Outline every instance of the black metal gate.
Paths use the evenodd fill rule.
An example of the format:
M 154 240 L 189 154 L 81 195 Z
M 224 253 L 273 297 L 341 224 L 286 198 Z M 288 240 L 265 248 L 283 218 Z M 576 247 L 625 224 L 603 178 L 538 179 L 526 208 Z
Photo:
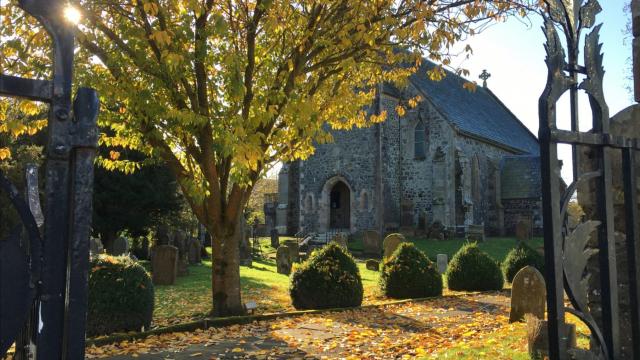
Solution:
M 639 267 L 638 223 L 635 150 L 640 150 L 640 139 L 612 134 L 609 114 L 602 87 L 604 73 L 599 35 L 600 25 L 594 27 L 596 14 L 601 11 L 597 0 L 546 0 L 545 26 L 548 78 L 546 87 L 539 101 L 541 159 L 543 182 L 543 208 L 548 307 L 549 350 L 551 359 L 566 359 L 570 357 L 565 330 L 566 312 L 574 314 L 591 329 L 594 356 L 607 359 L 640 358 L 640 326 L 638 277 Z M 573 229 L 568 226 L 567 209 L 576 191 L 583 191 L 593 198 L 589 219 Z M 573 181 L 565 190 L 561 180 L 558 144 L 570 144 L 572 148 L 573 166 Z M 586 92 L 591 107 L 592 129 L 586 133 L 579 130 L 578 94 L 580 90 Z M 557 103 L 565 92 L 570 93 L 571 131 L 558 129 L 556 119 Z M 588 293 L 590 277 L 588 265 L 595 258 L 599 274 L 598 295 L 601 306 L 596 312 L 591 299 L 594 295 Z M 621 338 L 630 334 L 621 334 L 621 322 L 631 323 L 632 349 L 623 349 Z M 614 171 L 623 173 L 617 179 L 624 196 L 616 195 L 623 203 L 622 209 L 614 210 Z M 626 258 L 616 257 L 616 231 L 625 232 Z M 623 260 L 627 263 L 628 287 L 621 285 L 617 262 Z M 628 297 L 630 304 L 630 318 L 621 318 L 620 297 Z M 614 229 L 616 211 L 626 215 L 625 228 Z M 582 30 L 591 29 L 584 37 L 584 65 L 580 65 L 578 59 L 582 38 Z M 614 158 L 621 158 L 621 170 L 614 167 Z M 565 306 L 565 292 L 572 306 Z M 584 169 L 587 162 L 592 165 L 588 171 Z M 565 36 L 562 40 L 558 34 L 558 30 Z M 587 148 L 590 157 L 584 156 Z
M 0 358 L 4 355 L 12 343 L 16 342 L 16 357 L 42 359 L 84 359 L 84 348 L 87 294 L 89 248 L 88 243 L 92 212 L 93 166 L 98 136 L 96 122 L 99 104 L 96 91 L 85 88 L 78 89 L 75 100 L 71 102 L 75 25 L 65 20 L 64 11 L 69 2 L 58 0 L 20 0 L 20 7 L 44 26 L 52 40 L 52 80 L 35 80 L 0 74 L 0 96 L 18 97 L 47 103 L 49 107 L 45 161 L 45 198 L 44 227 L 40 230 L 23 196 L 0 172 L 0 191 L 8 194 L 26 230 L 26 239 L 20 236 L 21 229 L 17 229 L 9 239 L 0 241 Z

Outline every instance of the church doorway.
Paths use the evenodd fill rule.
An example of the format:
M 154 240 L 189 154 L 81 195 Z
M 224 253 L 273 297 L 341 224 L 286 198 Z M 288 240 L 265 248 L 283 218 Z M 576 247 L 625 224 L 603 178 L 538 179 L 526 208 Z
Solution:
M 351 196 L 349 187 L 343 181 L 339 181 L 331 188 L 330 197 L 330 229 L 350 229 L 350 216 L 351 218 L 350 200 Z

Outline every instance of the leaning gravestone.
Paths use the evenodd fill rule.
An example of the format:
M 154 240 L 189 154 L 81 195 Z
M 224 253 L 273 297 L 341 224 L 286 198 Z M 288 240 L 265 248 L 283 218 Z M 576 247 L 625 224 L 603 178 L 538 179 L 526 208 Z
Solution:
M 90 240 L 90 257 L 94 257 L 104 252 L 104 248 L 101 240 L 100 239 L 91 237 Z
M 437 254 L 437 269 L 440 274 L 444 274 L 446 271 L 448 263 L 448 258 L 447 254 Z
M 199 240 L 194 238 L 190 240 L 189 247 L 188 256 L 189 260 L 189 264 L 197 264 L 201 263 L 201 250 L 202 246 Z
M 290 253 L 290 261 L 291 263 L 298 262 L 299 260 L 299 245 L 297 241 L 298 240 L 287 240 L 283 241 L 283 243 L 288 249 Z
M 276 258 L 277 272 L 281 274 L 290 275 L 292 267 L 292 262 L 290 256 L 290 250 L 287 245 L 282 245 L 278 247 L 276 254 Z
M 174 285 L 177 276 L 178 260 L 178 250 L 176 247 L 169 245 L 160 245 L 153 247 L 151 261 L 152 269 L 152 280 L 154 285 Z
M 546 299 L 546 286 L 544 278 L 540 272 L 535 268 L 531 266 L 526 266 L 516 273 L 512 283 L 511 300 L 511 308 L 509 320 L 510 323 L 516 322 L 524 320 L 525 314 L 529 313 L 541 320 L 544 320 Z
M 272 229 L 270 233 L 271 246 L 275 249 L 277 249 L 279 246 L 279 233 L 277 229 Z
M 526 219 L 520 219 L 516 225 L 515 234 L 516 232 L 516 237 L 519 242 L 522 242 L 527 241 L 531 239 L 531 224 L 530 220 Z
M 129 245 L 128 240 L 124 237 L 117 237 L 113 244 L 112 251 L 111 255 L 116 256 L 121 256 L 127 254 L 129 251 Z
M 344 234 L 340 233 L 338 233 L 332 238 L 331 242 L 335 243 L 340 246 L 346 250 L 348 247 L 348 242 L 347 238 Z
M 374 271 L 379 271 L 380 264 L 379 261 L 371 259 L 370 259 L 366 261 L 366 269 Z
M 364 255 L 368 255 L 372 256 L 379 257 L 382 249 L 381 244 L 380 236 L 378 232 L 374 230 L 365 230 L 363 236 L 363 241 Z
M 395 234 L 391 234 L 386 237 L 383 242 L 384 258 L 389 258 L 395 251 L 401 243 L 406 242 L 405 238 L 402 234 L 396 233 Z

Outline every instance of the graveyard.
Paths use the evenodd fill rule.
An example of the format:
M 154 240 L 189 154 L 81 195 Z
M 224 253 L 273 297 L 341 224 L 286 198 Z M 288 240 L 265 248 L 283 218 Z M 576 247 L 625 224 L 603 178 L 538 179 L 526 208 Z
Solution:
M 0 360 L 135 359 L 440 359 L 623 360 L 640 358 L 640 203 L 638 179 L 640 136 L 640 0 L 627 0 L 616 6 L 596 0 L 439 0 L 435 1 L 283 0 L 6 0 L 0 1 Z

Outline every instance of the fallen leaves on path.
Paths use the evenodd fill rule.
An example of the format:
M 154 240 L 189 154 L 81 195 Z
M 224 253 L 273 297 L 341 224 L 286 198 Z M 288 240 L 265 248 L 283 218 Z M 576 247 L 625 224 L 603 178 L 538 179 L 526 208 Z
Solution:
M 239 358 L 281 358 L 283 354 L 295 352 L 300 355 L 319 358 L 376 359 L 431 357 L 452 347 L 467 344 L 471 346 L 479 342 L 498 342 L 514 330 L 515 325 L 508 325 L 508 297 L 500 294 L 490 295 L 476 295 L 468 296 L 444 297 L 428 301 L 408 303 L 371 308 L 278 319 L 267 322 L 261 321 L 246 325 L 236 325 L 223 328 L 214 328 L 187 333 L 177 333 L 154 336 L 138 341 L 126 342 L 100 347 L 87 348 L 87 358 L 103 358 L 115 355 L 130 355 L 134 357 L 143 353 L 178 352 L 193 346 L 210 350 L 213 355 L 233 354 Z M 517 347 L 523 349 L 524 339 Z

